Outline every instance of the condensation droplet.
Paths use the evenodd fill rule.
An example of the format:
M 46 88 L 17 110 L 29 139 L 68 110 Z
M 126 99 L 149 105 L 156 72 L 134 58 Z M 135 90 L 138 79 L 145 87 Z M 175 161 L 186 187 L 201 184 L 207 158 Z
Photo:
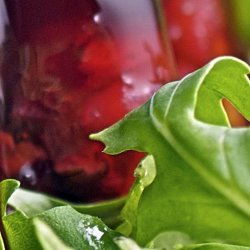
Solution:
M 97 15 L 94 15 L 93 19 L 95 23 L 100 24 L 101 22 L 101 18 L 100 14 L 95 14 Z
M 122 76 L 121 76 L 124 83 L 127 85 L 131 86 L 133 83 L 133 78 L 131 77 L 127 74 L 122 74 Z
M 101 245 L 103 245 L 103 241 L 102 243 L 100 240 L 104 234 L 98 227 L 96 224 L 94 227 L 91 227 L 91 223 L 86 221 L 86 222 L 82 220 L 83 221 L 80 221 L 77 227 L 77 231 L 81 234 L 91 247 L 92 247 L 97 250 L 100 249 Z
M 31 165 L 28 163 L 24 165 L 21 169 L 19 175 L 20 180 L 25 184 L 33 186 L 36 185 L 37 181 L 37 177 L 35 172 L 34 169 L 32 169 Z

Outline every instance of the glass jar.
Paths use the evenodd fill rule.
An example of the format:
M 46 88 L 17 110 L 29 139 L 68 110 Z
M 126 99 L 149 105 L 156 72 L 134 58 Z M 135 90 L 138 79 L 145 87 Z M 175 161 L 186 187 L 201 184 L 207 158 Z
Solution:
M 23 187 L 45 192 L 64 198 L 77 201 L 85 201 L 111 198 L 126 194 L 133 181 L 133 171 L 142 156 L 137 153 L 129 152 L 120 156 L 108 156 L 102 153 L 102 144 L 88 140 L 89 134 L 99 131 L 119 120 L 129 111 L 146 101 L 162 84 L 175 78 L 175 67 L 166 31 L 158 1 L 142 0 L 133 1 L 113 0 L 35 0 L 5 0 L 13 36 L 7 44 L 13 44 L 12 61 L 5 61 L 6 70 L 2 71 L 4 104 L 4 116 L 0 141 L 2 149 L 1 170 L 5 176 L 20 179 Z

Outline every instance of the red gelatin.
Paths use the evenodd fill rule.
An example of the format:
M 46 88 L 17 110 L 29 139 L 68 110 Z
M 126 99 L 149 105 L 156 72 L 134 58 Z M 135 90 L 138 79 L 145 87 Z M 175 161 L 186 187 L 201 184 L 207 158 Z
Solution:
M 139 0 L 127 2 L 120 0 L 103 0 L 97 1 L 75 0 L 18 0 L 6 0 L 10 23 L 14 35 L 10 39 L 15 46 L 14 54 L 8 54 L 5 59 L 5 68 L 2 72 L 4 83 L 4 90 L 6 110 L 4 124 L 0 135 L 0 145 L 6 149 L 6 155 L 0 159 L 1 168 L 6 177 L 20 178 L 24 186 L 72 200 L 83 201 L 111 198 L 126 194 L 133 181 L 133 172 L 142 155 L 130 152 L 119 156 L 108 156 L 101 152 L 103 146 L 88 139 L 89 134 L 101 130 L 122 118 L 126 113 L 144 102 L 164 83 L 174 78 L 173 58 L 166 51 L 167 41 L 162 39 L 162 32 L 156 10 L 152 1 Z M 15 60 L 20 63 L 14 67 L 7 62 Z M 15 79 L 9 76 L 16 75 Z

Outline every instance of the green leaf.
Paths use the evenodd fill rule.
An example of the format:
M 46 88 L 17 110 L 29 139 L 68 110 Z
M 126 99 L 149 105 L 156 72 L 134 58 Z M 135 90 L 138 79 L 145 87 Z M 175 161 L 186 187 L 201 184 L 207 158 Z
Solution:
M 145 187 L 149 186 L 153 181 L 156 175 L 156 172 L 154 158 L 151 156 L 147 156 L 146 158 L 142 160 L 142 161 L 137 168 L 135 172 L 135 176 L 137 177 L 137 180 L 134 185 L 129 196 L 129 199 L 123 209 L 121 213 L 122 218 L 123 217 L 127 219 L 116 229 L 120 232 L 124 235 L 128 235 L 127 236 L 131 234 L 133 227 L 133 225 L 136 225 L 137 216 L 136 212 L 140 198 Z
M 1 182 L 0 183 L 0 250 L 4 250 L 5 248 L 5 244 L 8 244 L 8 242 L 3 242 L 8 240 L 6 238 L 6 233 L 3 224 L 3 217 L 5 217 L 6 216 L 7 204 L 9 198 L 12 194 L 18 187 L 19 186 L 19 182 L 15 180 L 5 180 Z
M 127 250 L 131 249 L 136 250 L 142 250 L 142 248 L 137 245 L 136 242 L 135 242 L 131 239 L 123 237 L 119 237 L 119 238 L 114 239 L 115 243 L 118 245 L 120 250 Z
M 34 216 L 55 207 L 69 205 L 79 212 L 85 214 L 87 214 L 101 218 L 107 226 L 111 227 L 115 227 L 121 220 L 120 216 L 120 212 L 125 202 L 126 198 L 120 198 L 109 201 L 94 203 L 90 204 L 76 204 L 64 201 L 57 198 L 51 197 L 43 194 L 22 189 L 18 189 L 9 199 L 8 204 L 17 209 L 22 211 L 29 217 Z
M 48 198 L 42 195 L 24 191 L 16 192 L 14 202 L 12 197 L 10 204 L 24 208 L 27 213 L 17 209 L 6 216 L 6 210 L 7 202 L 12 194 L 19 185 L 19 182 L 12 180 L 7 180 L 0 183 L 1 213 L 2 217 L 1 222 L 1 232 L 4 233 L 6 242 L 0 237 L 0 249 L 4 249 L 4 243 L 8 244 L 8 249 L 21 249 L 19 250 L 34 249 L 39 250 L 48 249 L 118 249 L 118 246 L 113 242 L 113 238 L 121 235 L 108 228 L 99 218 L 88 215 L 81 214 L 69 206 L 61 206 L 65 204 L 59 200 Z M 116 210 L 121 204 L 122 199 L 114 201 L 95 205 L 91 205 L 84 207 L 80 207 L 79 210 L 90 210 L 105 215 L 109 208 Z M 47 209 L 52 205 L 59 206 L 51 209 Z M 22 194 L 22 197 L 16 196 Z
M 1 233 L 0 234 L 0 250 L 5 250 L 4 242 L 3 241 Z
M 156 236 L 147 246 L 151 249 L 159 248 L 167 250 L 173 250 L 180 249 L 184 246 L 189 245 L 192 243 L 193 243 L 189 236 L 186 234 L 179 232 L 171 231 L 167 231 L 169 232 L 163 232 Z
M 188 247 L 181 248 L 181 250 L 250 250 L 250 247 L 243 246 L 231 245 L 222 244 L 216 243 L 207 243 L 205 244 L 201 244 L 190 246 L 186 246 Z
M 91 138 L 104 142 L 106 146 L 105 151 L 111 154 L 116 154 L 128 150 L 134 150 L 146 152 L 154 157 L 157 173 L 153 183 L 145 187 L 138 202 L 138 206 L 134 206 L 133 214 L 136 216 L 136 220 L 130 218 L 131 211 L 123 213 L 125 222 L 129 221 L 132 226 L 131 236 L 143 246 L 162 231 L 179 231 L 187 234 L 197 242 L 204 242 L 208 239 L 220 239 L 224 241 L 246 245 L 250 245 L 250 158 L 249 150 L 250 146 L 250 128 L 230 128 L 227 117 L 221 102 L 222 98 L 228 99 L 246 118 L 250 120 L 250 88 L 249 81 L 246 75 L 250 72 L 249 66 L 243 62 L 233 57 L 221 57 L 212 61 L 207 65 L 179 81 L 168 84 L 162 88 L 144 105 L 126 116 L 122 121 L 99 133 L 91 136 Z M 137 199 L 137 193 L 132 191 L 127 203 Z
M 160 234 L 147 245 L 147 248 L 143 248 L 138 245 L 135 241 L 129 238 L 123 237 L 119 237 L 114 239 L 115 243 L 119 246 L 120 250 L 147 250 L 151 249 L 158 250 L 250 250 L 250 247 L 234 245 L 225 244 L 221 243 L 209 243 L 197 244 L 193 244 L 192 241 L 189 236 L 180 232 L 164 232 Z
M 36 233 L 39 240 L 45 250 L 53 250 L 57 249 L 64 250 L 73 250 L 73 248 L 70 248 L 65 245 L 62 241 L 47 224 L 38 219 L 34 219 L 35 229 L 36 227 Z
M 41 244 L 39 242 L 35 234 L 35 229 L 31 219 L 25 216 L 22 212 L 18 211 L 17 211 L 5 217 L 4 216 L 3 222 L 6 234 L 8 238 L 8 242 L 10 250 L 11 249 L 18 249 L 23 250 L 27 249 L 27 250 L 31 249 L 42 250 Z
M 114 241 L 116 243 L 120 250 L 146 250 L 146 248 L 142 248 L 133 240 L 129 238 L 123 237 L 117 237 L 119 238 L 115 238 Z
M 19 186 L 19 182 L 15 180 L 5 180 L 1 182 L 0 183 L 0 211 L 1 217 L 5 216 L 6 214 L 6 209 L 8 200 L 10 197 Z
M 110 229 L 98 218 L 87 215 L 80 214 L 72 208 L 68 206 L 56 207 L 34 217 L 28 218 L 21 211 L 17 211 L 9 215 L 4 218 L 4 224 L 8 237 L 9 244 L 11 249 L 39 249 L 44 249 L 40 243 L 41 237 L 37 237 L 37 228 L 35 228 L 33 221 L 38 219 L 46 223 L 57 236 L 60 239 L 69 247 L 76 249 L 118 249 L 113 241 L 113 238 L 118 236 L 118 234 Z

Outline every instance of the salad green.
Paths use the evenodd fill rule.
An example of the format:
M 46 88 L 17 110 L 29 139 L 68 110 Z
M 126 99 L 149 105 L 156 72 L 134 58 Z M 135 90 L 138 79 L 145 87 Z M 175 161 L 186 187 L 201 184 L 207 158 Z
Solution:
M 127 150 L 136 150 L 147 154 L 135 171 L 136 180 L 127 198 L 96 204 L 82 205 L 67 204 L 63 201 L 43 195 L 20 189 L 13 193 L 19 184 L 14 180 L 7 180 L 0 183 L 1 221 L 0 226 L 2 237 L 0 243 L 1 249 L 120 249 L 124 250 L 137 249 L 190 249 L 250 250 L 250 132 L 249 128 L 231 128 L 221 100 L 226 98 L 250 121 L 250 83 L 247 76 L 250 72 L 250 67 L 244 62 L 232 57 L 220 57 L 179 81 L 167 84 L 158 91 L 147 103 L 128 114 L 125 118 L 107 129 L 91 136 L 92 139 L 101 141 L 106 145 L 105 152 L 112 154 L 117 154 Z M 12 208 L 11 212 L 6 214 L 7 202 Z
M 129 213 L 123 214 L 127 223 L 132 225 L 131 234 L 140 244 L 144 245 L 159 233 L 168 230 L 175 230 L 186 233 L 197 241 L 202 242 L 209 240 L 218 239 L 228 242 L 236 242 L 240 244 L 250 244 L 250 188 L 249 183 L 250 171 L 249 167 L 250 159 L 248 151 L 250 139 L 249 128 L 241 128 L 235 129 L 228 127 L 227 117 L 220 102 L 223 96 L 230 101 L 249 119 L 249 102 L 247 98 L 250 93 L 249 82 L 246 76 L 249 72 L 249 66 L 231 57 L 222 57 L 214 60 L 201 69 L 189 75 L 180 81 L 166 85 L 158 92 L 142 107 L 131 113 L 124 119 L 112 127 L 91 137 L 103 141 L 106 146 L 106 152 L 114 154 L 130 149 L 146 152 L 154 157 L 157 171 L 155 179 L 151 185 L 145 189 L 140 198 L 136 214 L 136 223 L 130 220 Z

